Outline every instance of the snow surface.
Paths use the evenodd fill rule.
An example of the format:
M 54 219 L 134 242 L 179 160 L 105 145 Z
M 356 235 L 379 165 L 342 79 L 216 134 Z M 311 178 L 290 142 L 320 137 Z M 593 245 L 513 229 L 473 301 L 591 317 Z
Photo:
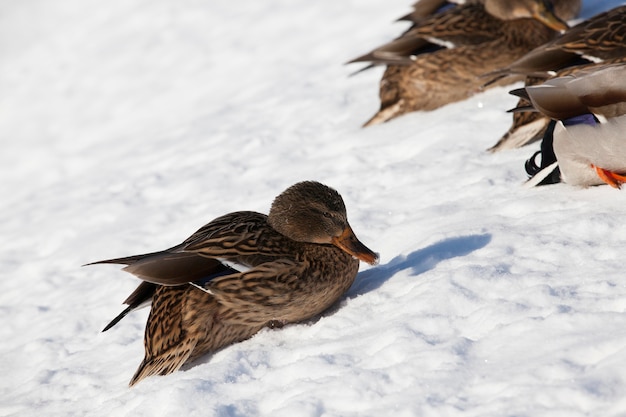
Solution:
M 504 110 L 516 103 L 503 87 L 429 113 L 415 113 L 367 130 L 359 128 L 378 108 L 377 90 L 381 67 L 349 78 L 358 67 L 341 64 L 398 35 L 406 24 L 390 22 L 408 11 L 412 1 L 196 0 L 24 0 L 0 2 L 0 179 L 0 270 L 2 274 L 0 297 L 0 415 L 5 416 L 517 416 L 626 416 L 626 305 L 624 193 L 606 186 L 584 189 L 564 185 L 524 189 L 523 161 L 533 153 L 534 147 L 491 155 L 485 152 L 511 123 Z M 354 230 L 364 243 L 382 254 L 379 267 L 363 267 L 354 285 L 338 307 L 312 322 L 262 332 L 170 376 L 149 378 L 130 390 L 126 385 L 143 355 L 142 335 L 148 309 L 134 313 L 109 332 L 99 333 L 139 281 L 114 266 L 80 267 L 90 261 L 157 250 L 179 243 L 203 224 L 224 213 L 244 209 L 267 212 L 272 199 L 286 187 L 305 178 L 319 180 L 342 192 Z M 584 0 L 585 18 L 624 2 Z

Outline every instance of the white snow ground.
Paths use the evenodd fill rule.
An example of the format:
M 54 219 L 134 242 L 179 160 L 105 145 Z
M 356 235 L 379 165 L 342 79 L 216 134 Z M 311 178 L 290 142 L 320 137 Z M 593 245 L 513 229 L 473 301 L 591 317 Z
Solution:
M 0 2 L 0 191 L 0 272 L 0 416 L 482 416 L 626 416 L 626 278 L 622 270 L 626 240 L 624 193 L 605 186 L 582 190 L 565 185 L 526 190 L 523 163 L 535 147 L 492 155 L 484 152 L 508 128 L 509 116 L 503 112 L 516 102 L 501 88 L 429 113 L 416 113 L 365 131 L 359 127 L 377 109 L 377 85 L 382 68 L 348 78 L 357 67 L 341 63 L 399 34 L 404 24 L 390 22 L 409 10 L 412 0 L 321 1 L 77 0 Z M 176 244 L 216 216 L 242 208 L 267 212 L 272 199 L 286 187 L 302 179 L 316 179 L 336 188 L 344 196 L 353 228 L 362 241 L 382 255 L 380 266 L 364 269 L 340 306 L 317 321 L 264 332 L 170 376 L 149 378 L 131 390 L 126 385 L 143 355 L 142 335 L 148 309 L 130 315 L 108 333 L 99 330 L 122 309 L 121 302 L 139 282 L 114 266 L 79 267 L 90 261 L 157 250 Z M 624 2 L 584 0 L 585 18 Z

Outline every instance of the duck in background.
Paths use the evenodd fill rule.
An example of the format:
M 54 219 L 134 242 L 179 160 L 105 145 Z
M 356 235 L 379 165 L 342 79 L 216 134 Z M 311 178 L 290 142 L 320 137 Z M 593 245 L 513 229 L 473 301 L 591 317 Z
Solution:
M 535 110 L 551 120 L 541 146 L 541 150 L 533 155 L 526 163 L 526 169 L 531 177 L 528 182 L 529 186 L 549 184 L 562 181 L 569 184 L 584 187 L 606 183 L 618 189 L 626 180 L 626 99 L 626 63 L 613 63 L 579 68 L 568 75 L 550 79 L 543 83 L 513 91 L 512 94 L 525 98 Z M 535 161 L 541 156 L 540 165 Z
M 507 77 L 525 76 L 527 86 L 541 83 L 552 77 L 565 76 L 577 71 L 579 67 L 592 67 L 599 64 L 626 62 L 626 6 L 620 6 L 597 15 L 571 28 L 561 36 L 533 50 L 509 66 L 493 74 L 493 80 L 500 81 Z M 543 113 L 513 112 L 513 121 L 511 127 L 494 146 L 488 149 L 493 152 L 501 150 L 517 148 L 543 138 L 550 121 Z M 524 107 L 530 103 L 521 97 L 517 107 Z
M 477 0 L 456 4 L 445 1 L 422 0 L 413 5 L 414 11 L 403 18 L 412 22 L 413 26 L 397 39 L 349 62 L 369 62 L 373 65 L 388 65 L 380 83 L 380 110 L 363 126 L 369 126 L 385 122 L 409 112 L 435 109 L 452 102 L 460 101 L 482 90 L 485 82 L 481 75 L 506 67 L 532 49 L 553 39 L 559 32 L 568 28 L 565 21 L 576 16 L 580 8 L 580 0 L 555 0 L 554 4 L 546 0 Z M 505 83 L 511 83 L 513 79 L 507 78 Z
M 247 211 L 234 212 L 215 219 L 200 229 L 182 243 L 164 251 L 96 262 L 128 265 L 123 269 L 144 281 L 126 301 L 129 306 L 104 329 L 109 329 L 132 310 L 151 302 L 151 309 L 144 336 L 145 357 L 130 382 L 131 386 L 148 376 L 169 374 L 202 355 L 251 337 L 263 328 L 303 321 L 320 314 L 336 302 L 351 287 L 359 268 L 359 260 L 376 265 L 378 256 L 359 241 L 349 225 L 343 200 L 337 191 L 318 182 L 308 181 L 295 184 L 276 197 L 268 215 Z

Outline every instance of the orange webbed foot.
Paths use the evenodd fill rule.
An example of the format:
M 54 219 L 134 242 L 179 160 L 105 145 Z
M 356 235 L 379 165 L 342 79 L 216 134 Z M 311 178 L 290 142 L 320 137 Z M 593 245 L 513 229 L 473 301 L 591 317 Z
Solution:
M 626 183 L 626 175 L 613 172 L 596 166 L 592 165 L 600 179 L 609 185 L 615 188 L 619 189 L 621 188 L 621 184 Z

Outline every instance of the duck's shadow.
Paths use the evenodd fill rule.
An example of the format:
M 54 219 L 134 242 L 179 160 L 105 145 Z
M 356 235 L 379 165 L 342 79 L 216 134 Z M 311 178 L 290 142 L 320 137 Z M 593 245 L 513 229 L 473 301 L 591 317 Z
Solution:
M 407 255 L 397 256 L 385 265 L 367 270 L 358 274 L 355 282 L 346 295 L 350 298 L 370 292 L 380 287 L 394 275 L 400 271 L 410 269 L 412 275 L 418 275 L 432 269 L 440 262 L 449 259 L 461 256 L 465 256 L 473 252 L 486 246 L 491 240 L 491 234 L 483 234 L 479 235 L 472 235 L 450 238 L 440 241 L 422 249 L 417 250 Z

